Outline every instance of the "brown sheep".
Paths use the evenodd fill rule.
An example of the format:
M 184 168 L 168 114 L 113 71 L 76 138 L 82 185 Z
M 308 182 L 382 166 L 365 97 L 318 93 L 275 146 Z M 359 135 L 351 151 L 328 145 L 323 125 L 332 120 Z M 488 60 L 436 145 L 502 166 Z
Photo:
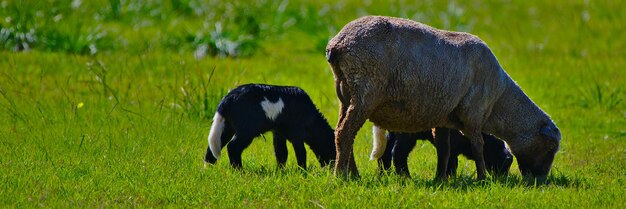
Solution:
M 348 23 L 329 43 L 326 49 L 326 57 L 334 73 L 336 90 L 340 103 L 339 121 L 336 130 L 337 160 L 334 175 L 359 175 L 352 153 L 355 136 L 367 119 L 383 129 L 401 132 L 419 132 L 435 127 L 458 129 L 471 141 L 472 149 L 476 156 L 477 177 L 482 180 L 486 177 L 483 150 L 482 132 L 493 134 L 507 142 L 518 160 L 519 168 L 524 176 L 545 179 L 558 149 L 561 137 L 559 130 L 548 115 L 532 102 L 502 68 L 493 53 L 483 41 L 471 34 L 441 30 L 410 20 L 390 17 L 366 16 Z M 437 178 L 444 179 L 449 153 L 449 138 L 444 133 L 444 137 L 437 137 L 438 155 Z

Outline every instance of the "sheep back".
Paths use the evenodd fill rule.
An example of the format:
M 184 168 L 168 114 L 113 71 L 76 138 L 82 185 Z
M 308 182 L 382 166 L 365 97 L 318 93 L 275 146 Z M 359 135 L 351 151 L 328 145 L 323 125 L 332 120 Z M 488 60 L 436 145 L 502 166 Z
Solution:
M 327 58 L 332 67 L 336 80 L 343 83 L 348 87 L 350 101 L 373 105 L 370 120 L 381 127 L 393 131 L 416 132 L 443 125 L 449 127 L 458 126 L 458 118 L 449 115 L 457 109 L 462 116 L 483 118 L 502 92 L 510 78 L 503 71 L 492 52 L 482 40 L 468 33 L 439 30 L 423 24 L 409 20 L 397 18 L 376 16 L 367 16 L 349 23 L 327 45 Z M 471 107 L 473 111 L 463 111 Z M 470 114 L 480 114 L 480 116 L 474 116 Z

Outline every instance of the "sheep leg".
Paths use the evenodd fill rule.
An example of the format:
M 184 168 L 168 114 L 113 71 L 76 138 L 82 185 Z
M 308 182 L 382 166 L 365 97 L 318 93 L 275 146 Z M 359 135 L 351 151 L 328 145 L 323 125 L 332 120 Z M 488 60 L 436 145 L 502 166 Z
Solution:
M 283 132 L 292 144 L 296 157 L 298 165 L 303 169 L 306 169 L 306 151 L 304 143 L 307 135 L 306 134 L 305 128 L 296 124 L 296 126 L 291 126 L 285 127 L 285 131 Z
M 240 169 L 242 166 L 241 153 L 242 155 L 243 150 L 249 146 L 254 138 L 253 136 L 245 135 L 238 133 L 236 133 L 232 141 L 227 145 L 228 152 L 231 166 L 235 168 Z
M 353 153 L 350 155 L 349 162 L 349 166 L 350 164 L 349 169 L 353 171 L 354 171 L 354 175 L 352 176 L 359 177 L 358 168 L 357 170 L 354 154 L 352 150 L 349 152 Z
M 339 125 L 342 124 L 345 119 L 346 115 L 347 115 L 348 107 L 346 104 L 350 104 L 349 98 L 346 98 L 346 96 L 349 92 L 346 87 L 342 82 L 338 81 L 335 82 L 336 88 L 336 92 L 339 99 L 340 100 L 339 105 L 340 106 L 339 111 L 338 117 L 339 119 L 337 124 Z M 337 133 L 335 133 L 336 137 Z
M 443 128 L 435 128 L 435 137 L 434 137 L 437 153 L 438 160 L 437 162 L 436 179 L 442 180 L 446 180 L 448 176 L 446 175 L 448 161 L 450 156 L 450 145 L 449 147 L 450 141 L 449 136 L 450 130 Z
M 281 134 L 275 131 L 273 133 L 273 142 L 274 150 L 277 162 L 279 168 L 283 168 L 285 165 L 288 158 L 288 152 L 286 142 L 286 138 Z
M 469 139 L 471 143 L 472 151 L 473 156 L 475 159 L 477 174 L 477 179 L 480 180 L 484 180 L 486 177 L 486 169 L 484 157 L 483 153 L 483 149 L 484 143 L 482 135 L 480 131 L 465 131 L 465 136 Z
M 292 140 L 292 146 L 293 146 L 297 161 L 298 164 L 301 168 L 306 169 L 306 151 L 303 140 Z
M 394 165 L 396 169 L 396 173 L 402 176 L 410 178 L 411 176 L 409 171 L 407 162 L 409 154 L 415 146 L 417 141 L 413 134 L 396 134 L 396 141 L 393 147 L 392 153 Z
M 346 117 L 348 108 L 347 107 L 341 100 L 342 96 L 340 93 L 340 91 L 338 91 L 338 95 L 340 98 L 340 105 L 339 117 L 337 127 L 335 130 L 335 141 L 336 147 L 335 145 L 336 150 L 335 167 L 334 171 L 336 177 L 336 172 L 339 165 L 338 161 L 337 161 L 339 154 L 340 150 L 338 145 L 337 147 L 338 140 L 337 135 L 338 137 L 338 133 L 337 131 L 339 126 L 342 124 Z
M 364 110 L 353 105 L 350 105 L 345 116 L 339 125 L 336 131 L 336 138 L 335 140 L 337 152 L 337 162 L 334 171 L 335 176 L 342 175 L 346 177 L 353 176 L 357 177 L 359 176 L 355 161 L 354 160 L 353 146 L 354 140 L 358 131 L 363 125 L 367 118 Z
M 347 110 L 348 110 L 347 106 L 340 102 L 340 110 L 338 116 L 339 116 L 338 125 L 342 124 L 345 119 L 345 118 L 347 114 Z
M 447 171 L 446 172 L 447 176 L 456 176 L 456 173 L 458 165 L 458 156 L 450 156 L 447 167 Z
M 391 168 L 392 156 L 392 150 L 396 145 L 397 140 L 396 139 L 395 135 L 391 133 L 390 133 L 386 136 L 387 140 L 387 145 L 383 154 L 378 160 L 378 165 L 380 174 L 382 174 L 386 171 L 387 171 Z

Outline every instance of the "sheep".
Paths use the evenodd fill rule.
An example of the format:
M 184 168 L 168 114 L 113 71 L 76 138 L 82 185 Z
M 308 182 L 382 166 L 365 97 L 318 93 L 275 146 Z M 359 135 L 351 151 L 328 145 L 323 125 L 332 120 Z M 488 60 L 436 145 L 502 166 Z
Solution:
M 323 116 L 315 106 L 305 91 L 297 87 L 287 86 L 279 86 L 260 84 L 245 84 L 237 87 L 229 92 L 220 102 L 215 113 L 208 138 L 208 145 L 205 157 L 205 163 L 213 164 L 221 157 L 221 150 L 228 142 L 227 146 L 230 163 L 234 168 L 242 168 L 241 155 L 243 150 L 249 146 L 254 138 L 268 131 L 273 131 L 273 144 L 276 158 L 279 167 L 284 167 L 287 159 L 287 152 L 286 139 L 292 143 L 296 156 L 298 165 L 306 170 L 306 151 L 304 146 L 305 142 L 315 154 L 322 168 L 332 163 L 336 155 L 334 146 L 334 131 Z
M 386 137 L 387 143 L 393 145 L 386 147 L 382 156 L 378 156 L 377 153 L 372 153 L 372 160 L 378 159 L 379 168 L 381 172 L 390 169 L 392 158 L 397 173 L 410 178 L 410 173 L 408 168 L 407 161 L 408 155 L 415 146 L 418 139 L 424 139 L 430 141 L 434 146 L 435 142 L 431 131 L 423 131 L 425 132 L 411 133 L 389 132 L 386 136 L 374 135 L 374 137 Z M 489 134 L 483 134 L 484 143 L 484 157 L 487 171 L 496 176 L 506 176 L 513 161 L 513 156 L 506 143 Z M 463 136 L 458 130 L 450 130 L 450 156 L 447 167 L 446 176 L 452 176 L 456 175 L 456 170 L 458 166 L 458 155 L 463 155 L 472 160 L 476 159 L 471 150 L 471 145 L 468 139 Z M 378 130 L 374 127 L 374 133 L 385 132 Z M 375 141 L 380 139 L 374 139 Z
M 536 105 L 506 73 L 488 46 L 476 36 L 466 33 L 441 30 L 413 21 L 399 18 L 378 16 L 364 16 L 349 23 L 327 44 L 326 57 L 333 71 L 337 96 L 340 101 L 339 120 L 335 131 L 337 154 L 334 175 L 359 176 L 354 157 L 353 148 L 354 138 L 367 119 L 383 129 L 400 132 L 419 132 L 435 127 L 442 127 L 461 130 L 471 142 L 475 160 L 478 180 L 486 179 L 483 149 L 482 132 L 492 134 L 506 141 L 518 161 L 519 167 L 524 177 L 546 179 L 560 143 L 561 133 L 550 117 Z M 446 180 L 445 172 L 449 155 L 449 137 L 437 137 L 438 162 L 436 178 Z

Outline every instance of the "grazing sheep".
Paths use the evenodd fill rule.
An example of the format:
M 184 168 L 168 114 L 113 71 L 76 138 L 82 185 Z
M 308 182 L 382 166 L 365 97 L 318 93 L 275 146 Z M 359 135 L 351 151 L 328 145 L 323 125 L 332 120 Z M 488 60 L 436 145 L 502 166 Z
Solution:
M 387 143 L 391 145 L 386 147 L 382 156 L 372 156 L 373 159 L 378 159 L 379 168 L 382 170 L 390 170 L 392 158 L 397 173 L 404 176 L 410 177 L 410 174 L 407 163 L 407 159 L 409 154 L 415 146 L 418 139 L 424 139 L 430 141 L 434 146 L 435 142 L 431 131 L 423 131 L 425 132 L 411 133 L 390 132 L 386 135 Z M 506 176 L 513 161 L 513 156 L 507 145 L 502 141 L 491 135 L 483 134 L 484 143 L 484 157 L 487 171 L 496 176 Z M 456 170 L 458 166 L 458 156 L 462 154 L 469 159 L 474 160 L 476 159 L 471 150 L 471 145 L 468 139 L 463 136 L 458 130 L 450 130 L 450 156 L 447 167 L 446 176 L 452 176 L 456 175 Z M 374 135 L 374 137 L 382 137 L 380 136 Z
M 286 139 L 292 143 L 296 156 L 298 165 L 306 169 L 306 151 L 303 143 L 307 143 L 317 157 L 321 166 L 325 166 L 335 159 L 334 136 L 334 131 L 323 116 L 317 109 L 305 91 L 297 87 L 277 86 L 258 84 L 246 84 L 231 90 L 222 100 L 217 108 L 208 138 L 208 146 L 205 157 L 205 162 L 213 164 L 220 158 L 221 149 L 228 143 L 227 147 L 231 165 L 236 168 L 242 168 L 241 157 L 242 151 L 251 144 L 252 140 L 263 133 L 269 131 L 273 132 L 273 142 L 276 156 L 279 167 L 283 167 L 287 159 L 287 152 Z
M 473 153 L 477 156 L 476 165 L 478 179 L 486 178 L 485 169 L 482 133 L 490 133 L 506 141 L 518 160 L 519 167 L 524 176 L 544 179 L 548 174 L 561 139 L 561 133 L 549 116 L 530 100 L 502 68 L 494 55 L 484 42 L 475 36 L 467 33 L 440 30 L 414 21 L 392 17 L 366 16 L 350 22 L 327 44 L 326 57 L 334 73 L 336 90 L 340 103 L 339 121 L 336 130 L 337 161 L 334 175 L 358 175 L 358 170 L 354 161 L 353 145 L 355 136 L 367 119 L 383 129 L 400 132 L 416 132 L 428 130 L 433 127 L 443 127 L 461 130 L 471 142 Z M 436 137 L 438 155 L 437 178 L 446 179 L 445 172 L 449 156 L 448 137 Z

